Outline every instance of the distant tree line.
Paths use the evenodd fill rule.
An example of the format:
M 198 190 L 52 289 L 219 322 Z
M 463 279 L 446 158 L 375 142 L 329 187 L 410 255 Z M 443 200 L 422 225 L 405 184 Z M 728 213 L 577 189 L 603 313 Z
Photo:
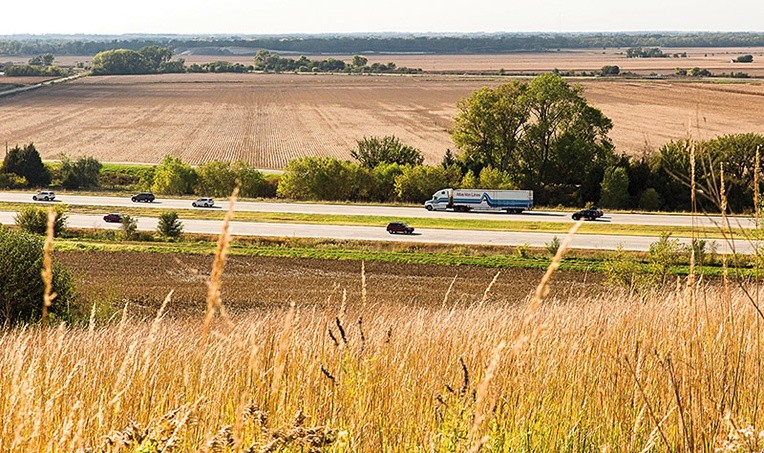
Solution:
M 661 49 L 656 47 L 645 49 L 641 47 L 636 47 L 632 48 L 629 48 L 626 53 L 627 58 L 666 58 L 671 55 L 664 53 Z
M 3 70 L 6 76 L 16 77 L 19 76 L 63 76 L 69 73 L 67 70 L 53 65 L 55 55 L 48 53 L 40 55 L 34 56 L 26 65 L 10 64 L 3 65 Z
M 385 64 L 379 63 L 367 64 L 369 59 L 360 55 L 355 55 L 349 64 L 341 60 L 331 58 L 320 60 L 315 60 L 302 56 L 297 59 L 281 57 L 280 55 L 262 49 L 256 53 L 253 69 L 268 72 L 337 72 L 378 73 L 417 73 L 423 70 L 404 67 L 397 67 L 393 61 Z
M 372 53 L 407 53 L 411 52 L 449 54 L 483 54 L 525 51 L 554 50 L 563 48 L 710 47 L 764 47 L 764 33 L 715 32 L 677 33 L 511 33 L 413 36 L 409 35 L 351 35 L 249 36 L 226 38 L 187 36 L 177 37 L 140 37 L 125 39 L 121 36 L 87 37 L 80 39 L 69 37 L 44 37 L 34 36 L 0 40 L 0 54 L 13 56 L 51 53 L 58 55 L 94 55 L 103 51 L 118 49 L 138 50 L 147 46 L 169 47 L 181 52 L 187 49 L 202 48 L 216 49 L 222 53 L 226 47 L 248 48 L 253 50 L 266 49 L 270 51 L 312 54 L 329 53 L 351 54 Z

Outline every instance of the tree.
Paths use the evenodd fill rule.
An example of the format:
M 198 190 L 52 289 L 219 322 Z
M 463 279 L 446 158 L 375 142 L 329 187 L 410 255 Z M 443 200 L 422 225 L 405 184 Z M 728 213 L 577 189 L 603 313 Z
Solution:
M 370 171 L 374 182 L 372 191 L 369 195 L 373 199 L 377 201 L 390 201 L 396 199 L 395 186 L 395 179 L 405 171 L 405 166 L 395 163 L 389 164 L 380 164 L 376 166 Z
M 368 199 L 370 189 L 374 184 L 369 170 L 355 163 L 328 157 L 305 157 L 291 160 L 285 168 L 285 172 L 280 179 L 277 191 L 279 197 L 298 199 L 325 200 L 355 200 Z
M 261 193 L 265 184 L 265 177 L 262 172 L 253 167 L 246 162 L 242 161 L 237 161 L 231 166 L 234 172 L 240 188 L 240 195 L 243 197 L 255 198 L 254 197 L 262 196 Z
M 149 72 L 151 67 L 149 62 L 137 51 L 126 49 L 115 49 L 101 52 L 95 55 L 92 61 L 92 73 L 95 75 L 114 75 L 137 74 L 145 74 Z
M 197 171 L 198 177 L 196 190 L 199 195 L 224 197 L 230 195 L 236 185 L 237 179 L 236 173 L 231 167 L 230 162 L 215 161 L 211 161 L 200 167 Z
M 373 168 L 382 163 L 388 164 L 395 163 L 402 165 L 421 165 L 424 159 L 420 150 L 411 146 L 401 143 L 397 137 L 393 136 L 386 136 L 381 138 L 374 136 L 357 140 L 357 149 L 351 150 L 351 156 L 363 166 L 367 168 Z
M 32 66 L 52 66 L 54 59 L 54 55 L 50 53 L 45 53 L 47 54 L 38 55 L 30 59 L 28 63 Z
M 164 47 L 153 45 L 151 46 L 146 46 L 139 49 L 138 52 L 143 58 L 146 64 L 147 70 L 149 72 L 159 72 L 163 65 L 167 64 L 172 57 L 174 51 L 169 47 Z
M 43 164 L 39 153 L 36 149 L 33 142 L 21 148 L 18 145 L 9 150 L 4 159 L 3 166 L 3 170 L 8 173 L 13 173 L 19 176 L 23 176 L 27 180 L 29 185 L 38 187 L 50 185 L 51 177 L 49 170 Z
M 615 65 L 606 65 L 601 68 L 600 73 L 603 76 L 615 75 L 619 75 L 620 74 L 620 70 L 619 66 Z
M 477 175 L 485 166 L 506 172 L 519 187 L 537 190 L 536 201 L 541 203 L 550 202 L 551 186 L 560 185 L 572 187 L 581 186 L 592 169 L 605 166 L 613 157 L 613 145 L 607 135 L 613 123 L 597 109 L 588 105 L 582 94 L 582 87 L 569 85 L 557 74 L 544 74 L 533 79 L 530 83 L 515 81 L 496 88 L 482 88 L 457 104 L 459 112 L 455 117 L 452 137 L 461 151 L 460 160 Z
M 412 167 L 405 167 L 403 173 L 395 178 L 395 189 L 397 195 L 401 200 L 418 203 L 422 203 L 430 198 L 437 190 L 449 187 L 455 187 L 460 183 L 462 176 L 458 167 L 454 166 L 447 168 L 440 166 L 433 167 L 420 165 Z
M 620 167 L 611 167 L 606 169 L 602 183 L 600 205 L 607 208 L 621 209 L 626 207 L 629 201 L 628 188 L 628 177 L 624 168 Z
M 62 154 L 61 161 L 60 174 L 62 186 L 69 189 L 73 189 L 83 187 L 99 187 L 99 177 L 102 165 L 95 157 L 83 157 L 73 162 L 66 156 Z
M 129 215 L 124 215 L 120 223 L 121 225 L 121 231 L 123 236 L 125 240 L 130 240 L 134 238 L 137 232 L 137 219 Z
M 0 225 L 0 267 L 4 270 L 0 280 L 0 325 L 7 323 L 33 322 L 39 319 L 42 313 L 44 286 L 41 276 L 43 261 L 43 238 Z M 76 295 L 73 279 L 69 273 L 57 263 L 53 264 L 53 291 L 56 295 L 48 312 L 62 320 L 69 320 L 73 312 L 73 305 Z
M 179 219 L 176 211 L 163 211 L 159 216 L 158 220 L 157 231 L 158 234 L 163 237 L 172 239 L 176 239 L 180 237 L 183 231 L 183 224 Z
M 460 100 L 457 104 L 459 112 L 454 119 L 454 129 L 452 137 L 458 148 L 462 150 L 461 157 L 469 168 L 477 172 L 487 166 L 508 172 L 513 172 L 517 170 L 519 147 L 525 125 L 529 117 L 529 110 L 524 96 L 528 86 L 525 82 L 514 81 L 496 88 L 483 88 L 472 93 L 468 98 Z
M 494 169 L 490 167 L 485 167 L 480 172 L 478 180 L 478 188 L 487 189 L 516 189 L 516 187 L 511 180 L 508 174 L 497 169 Z
M 733 63 L 750 63 L 754 61 L 753 55 L 748 54 L 748 55 L 739 56 L 733 60 L 732 59 Z
M 152 190 L 157 193 L 176 195 L 192 194 L 197 178 L 197 174 L 191 166 L 182 162 L 180 158 L 168 155 L 166 155 L 160 164 L 155 169 L 152 186 Z
M 351 65 L 356 68 L 363 68 L 367 65 L 368 61 L 369 60 L 365 57 L 360 55 L 354 55 L 352 59 Z
M 32 206 L 28 206 L 21 209 L 15 217 L 15 223 L 23 230 L 29 233 L 43 235 L 47 234 L 48 214 L 48 208 Z M 66 226 L 67 217 L 65 213 L 65 207 L 57 204 L 53 209 L 55 210 L 54 231 L 54 236 L 59 236 Z

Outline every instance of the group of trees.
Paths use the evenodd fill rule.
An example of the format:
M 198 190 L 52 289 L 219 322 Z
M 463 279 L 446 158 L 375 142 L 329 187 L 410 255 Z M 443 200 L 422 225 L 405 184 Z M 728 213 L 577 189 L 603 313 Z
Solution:
M 197 194 L 203 196 L 217 196 L 222 197 L 230 195 L 235 187 L 239 185 L 241 197 L 258 197 L 266 194 L 267 186 L 263 173 L 244 161 L 232 162 L 212 161 L 195 168 L 183 162 L 180 158 L 168 155 L 164 157 L 162 161 L 154 170 L 150 187 L 152 191 L 162 194 L 174 195 Z
M 374 63 L 369 66 L 367 57 L 359 55 L 353 56 L 349 64 L 343 61 L 332 58 L 321 60 L 313 60 L 303 56 L 297 59 L 282 57 L 275 53 L 265 50 L 261 50 L 256 53 L 253 69 L 268 72 L 346 72 L 371 73 L 414 73 L 421 72 L 421 69 L 398 67 L 392 61 L 386 64 Z
M 626 53 L 627 58 L 666 58 L 670 56 L 670 55 L 663 52 L 660 48 L 656 47 L 645 49 L 641 47 L 634 47 L 628 49 Z
M 135 50 L 148 46 L 168 47 L 182 51 L 188 49 L 217 49 L 223 52 L 229 48 L 268 49 L 273 51 L 312 54 L 328 53 L 355 54 L 367 52 L 378 53 L 424 53 L 457 54 L 463 53 L 482 54 L 534 50 L 554 50 L 564 48 L 605 48 L 672 47 L 676 48 L 697 47 L 764 47 L 764 33 L 716 32 L 673 32 L 651 33 L 511 33 L 413 36 L 408 34 L 378 36 L 370 35 L 331 35 L 208 37 L 186 36 L 150 37 L 126 39 L 122 36 L 84 37 L 23 37 L 0 40 L 0 55 L 34 55 L 47 53 L 71 55 L 94 55 L 99 52 L 121 48 Z
M 47 186 L 51 181 L 51 173 L 43 163 L 39 153 L 33 143 L 20 147 L 17 145 L 9 150 L 5 155 L 0 173 L 0 186 L 15 188 L 31 186 L 36 187 Z
M 185 72 L 184 60 L 170 61 L 173 54 L 172 48 L 152 45 L 143 47 L 137 50 L 123 49 L 116 49 L 100 52 L 93 58 L 91 71 L 96 75 L 108 75 L 166 73 Z

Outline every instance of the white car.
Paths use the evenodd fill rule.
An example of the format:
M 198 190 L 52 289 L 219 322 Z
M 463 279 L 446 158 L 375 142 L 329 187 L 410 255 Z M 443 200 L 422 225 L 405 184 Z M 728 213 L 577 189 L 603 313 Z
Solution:
M 195 207 L 213 207 L 214 205 L 214 200 L 211 198 L 200 198 L 193 202 L 192 201 L 192 206 Z
M 55 198 L 55 193 L 51 191 L 41 191 L 35 195 L 32 196 L 33 200 L 38 201 L 53 201 Z

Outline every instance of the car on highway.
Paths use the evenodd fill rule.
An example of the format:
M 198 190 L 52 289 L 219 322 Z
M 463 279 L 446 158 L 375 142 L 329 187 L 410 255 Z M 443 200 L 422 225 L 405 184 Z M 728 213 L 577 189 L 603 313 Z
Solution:
M 152 202 L 156 199 L 155 198 L 154 194 L 149 192 L 144 192 L 133 195 L 130 200 L 133 202 Z
M 52 191 L 41 191 L 31 197 L 36 201 L 53 201 L 55 198 L 55 193 Z
M 214 205 L 214 200 L 211 198 L 200 198 L 193 202 L 192 201 L 192 206 L 195 207 L 213 207 Z
M 590 220 L 595 220 L 603 216 L 603 212 L 595 207 L 581 210 L 572 214 L 572 219 L 577 221 L 581 219 Z
M 414 232 L 414 228 L 402 222 L 392 222 L 387 225 L 386 229 L 388 233 L 393 234 L 403 233 L 404 234 L 411 234 Z
M 108 223 L 119 223 L 122 221 L 123 217 L 120 213 L 112 213 L 105 215 L 103 218 L 104 221 Z

